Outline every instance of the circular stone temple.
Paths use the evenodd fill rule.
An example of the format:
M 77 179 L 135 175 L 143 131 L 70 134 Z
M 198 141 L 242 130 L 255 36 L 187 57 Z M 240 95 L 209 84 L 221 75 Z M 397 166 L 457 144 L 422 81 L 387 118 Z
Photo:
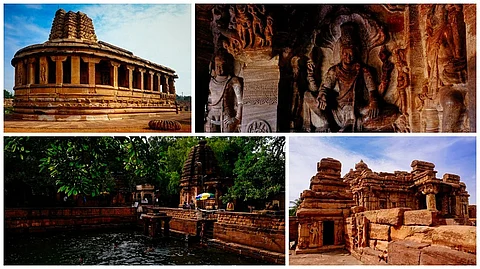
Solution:
M 132 116 L 176 111 L 175 101 L 176 97 L 174 81 L 178 77 L 173 69 L 149 61 L 136 56 L 131 52 L 107 43 L 97 40 L 92 20 L 85 13 L 68 11 L 60 9 L 56 13 L 52 26 L 49 40 L 41 44 L 32 45 L 19 50 L 15 55 L 11 62 L 15 69 L 15 90 L 14 111 L 16 117 L 29 120 L 99 120 Z

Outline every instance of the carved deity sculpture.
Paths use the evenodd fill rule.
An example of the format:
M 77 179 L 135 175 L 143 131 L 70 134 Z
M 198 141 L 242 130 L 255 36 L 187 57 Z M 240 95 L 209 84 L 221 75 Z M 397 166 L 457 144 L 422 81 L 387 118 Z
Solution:
M 209 91 L 208 102 L 206 112 L 206 123 L 205 128 L 206 132 L 239 132 L 242 118 L 243 100 L 243 83 L 242 79 L 233 75 L 233 58 L 229 53 L 224 50 L 219 50 L 214 59 L 215 64 L 215 68 L 209 84 Z
M 318 95 L 315 101 L 309 96 L 304 99 L 307 106 L 311 108 L 317 107 L 321 111 L 328 111 L 333 116 L 333 120 L 328 123 L 330 131 L 332 129 L 332 124 L 336 124 L 341 132 L 349 130 L 354 131 L 362 130 L 363 121 L 367 118 L 375 118 L 379 112 L 377 100 L 377 89 L 371 73 L 369 67 L 361 62 L 358 57 L 357 49 L 350 44 L 342 44 L 341 53 L 341 62 L 331 67 L 328 71 L 318 91 Z M 305 95 L 312 95 L 308 91 Z M 309 76 L 314 75 L 310 71 Z M 313 77 L 308 79 L 312 81 Z M 315 112 L 316 108 L 311 110 Z
M 318 245 L 319 235 L 319 227 L 317 222 L 315 221 L 310 227 L 310 236 L 311 240 L 310 241 L 311 245 L 314 246 Z
M 389 61 L 389 56 L 390 58 L 391 54 L 386 47 L 387 46 L 382 46 L 382 47 L 379 53 L 379 57 L 382 62 L 382 71 L 380 80 L 380 84 L 378 89 L 379 93 L 383 96 L 386 92 L 390 83 L 391 74 L 394 68 L 394 64 L 393 63 Z
M 398 106 L 402 114 L 408 114 L 406 89 L 410 85 L 409 76 L 409 71 L 405 57 L 405 49 L 397 49 L 394 53 L 395 65 L 397 72 L 397 81 L 396 92 L 398 95 Z

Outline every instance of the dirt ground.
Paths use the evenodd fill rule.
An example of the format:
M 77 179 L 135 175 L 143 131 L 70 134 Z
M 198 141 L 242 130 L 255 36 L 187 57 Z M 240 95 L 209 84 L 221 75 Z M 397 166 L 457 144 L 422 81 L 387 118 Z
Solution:
M 351 254 L 344 250 L 340 250 L 323 253 L 313 254 L 301 254 L 295 255 L 294 251 L 290 250 L 289 261 L 289 265 L 362 265 L 362 263 L 351 255 Z
M 7 133 L 145 133 L 180 133 L 191 132 L 191 112 L 182 111 L 177 114 L 173 112 L 166 113 L 159 116 L 155 116 L 151 117 L 147 116 L 123 119 L 102 120 L 82 121 L 72 121 L 68 122 L 62 121 L 35 121 L 17 120 L 6 116 L 4 119 L 4 132 Z M 165 131 L 153 130 L 148 127 L 148 122 L 154 119 L 159 120 L 161 119 L 178 121 L 182 125 L 182 129 L 174 132 L 170 131 Z

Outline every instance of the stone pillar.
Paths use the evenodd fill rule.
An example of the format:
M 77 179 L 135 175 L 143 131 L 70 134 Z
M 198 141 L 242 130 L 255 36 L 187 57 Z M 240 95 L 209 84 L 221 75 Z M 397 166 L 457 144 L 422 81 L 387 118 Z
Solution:
M 113 87 L 116 89 L 118 89 L 118 68 L 120 65 L 120 63 L 114 62 L 111 61 L 110 63 L 113 67 L 112 71 Z
M 28 63 L 27 80 L 28 80 L 27 83 L 28 85 L 35 84 L 35 65 L 36 59 L 34 58 L 29 58 L 27 62 Z
M 157 78 L 157 84 L 158 84 L 157 86 L 158 92 L 161 92 L 161 74 L 158 73 L 156 74 Z
M 99 59 L 88 57 L 82 57 L 82 60 L 87 63 L 88 63 L 89 84 L 89 86 L 95 86 L 95 64 L 99 63 L 101 59 Z
M 476 132 L 476 66 L 476 47 L 477 49 L 476 40 L 476 4 L 464 4 L 463 9 L 464 19 L 466 27 L 466 43 L 467 75 L 467 87 L 466 104 L 468 108 L 467 110 L 469 121 L 470 132 Z
M 428 193 L 427 192 L 426 197 L 427 210 L 436 211 L 436 203 L 435 194 L 433 193 Z
M 410 4 L 412 5 L 407 5 L 407 9 L 405 13 L 406 29 L 405 37 L 409 52 L 407 59 L 410 70 L 410 80 L 411 84 L 410 86 L 411 92 L 407 93 L 408 101 L 408 111 L 410 114 L 410 124 L 412 132 L 421 132 L 421 117 L 415 105 L 415 101 L 418 95 L 421 91 L 424 78 L 421 74 L 424 74 L 425 67 L 424 64 L 424 57 L 423 52 L 424 48 L 422 40 L 420 20 L 425 18 L 420 15 L 419 9 L 419 5 Z
M 53 60 L 56 64 L 56 83 L 57 85 L 61 85 L 63 82 L 63 60 L 64 62 L 67 58 L 67 56 L 51 56 L 52 62 Z
M 444 216 L 445 215 L 449 213 L 448 207 L 449 209 L 449 201 L 448 201 L 449 199 L 447 195 L 444 195 L 442 198 L 442 208 L 441 212 Z
M 23 85 L 23 74 L 24 72 L 23 63 L 20 61 L 16 63 L 15 68 L 15 87 L 22 85 Z
M 144 88 L 144 74 L 146 70 L 147 69 L 141 68 L 138 69 L 140 73 L 140 88 L 143 92 Z
M 169 80 L 169 76 L 165 75 L 164 74 L 165 79 L 165 83 L 163 89 L 162 88 L 163 92 L 163 93 L 167 93 L 168 95 L 169 91 L 169 86 L 168 82 Z
M 154 72 L 149 70 L 148 72 L 149 76 L 149 83 L 150 91 L 152 91 L 152 93 L 154 88 L 153 85 L 153 78 Z
M 135 67 L 131 65 L 126 65 L 126 67 L 128 71 L 128 76 L 129 86 L 128 86 L 130 90 L 133 90 L 133 71 Z
M 39 79 L 40 84 L 48 84 L 48 76 L 49 72 L 48 65 L 48 61 L 46 56 L 42 56 L 41 58 L 40 56 L 40 81 Z
M 169 218 L 165 218 L 164 223 L 164 236 L 167 237 L 169 236 L 169 232 L 170 226 L 169 222 L 171 218 L 172 217 L 167 217 Z
M 462 201 L 460 196 L 458 195 L 456 196 L 455 197 L 455 216 L 457 217 L 461 217 L 462 215 Z
M 71 56 L 71 84 L 80 84 L 80 56 Z
M 168 82 L 169 88 L 169 92 L 167 93 L 171 94 L 175 94 L 174 78 L 172 77 L 171 77 Z

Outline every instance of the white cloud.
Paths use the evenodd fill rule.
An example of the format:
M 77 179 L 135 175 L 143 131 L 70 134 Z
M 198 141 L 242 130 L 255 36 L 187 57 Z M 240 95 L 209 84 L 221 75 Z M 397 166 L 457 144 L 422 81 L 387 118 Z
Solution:
M 475 138 L 449 137 L 390 137 L 370 138 L 357 149 L 351 150 L 349 144 L 353 140 L 366 138 L 320 137 L 290 137 L 289 172 L 289 200 L 297 199 L 302 191 L 309 188 L 310 178 L 316 174 L 316 165 L 322 158 L 331 157 L 338 160 L 342 163 L 342 177 L 362 159 L 374 172 L 412 171 L 410 165 L 413 160 L 422 160 L 434 163 L 438 172 L 437 177 L 441 178 L 446 172 L 460 175 L 462 181 L 466 183 L 470 196 L 471 203 L 475 204 L 476 193 L 475 170 L 475 159 L 469 155 L 462 158 L 451 158 L 452 151 L 459 153 L 462 149 L 457 146 L 459 142 L 472 142 Z
M 86 6 L 82 11 L 88 15 L 93 21 L 96 33 L 98 39 L 129 50 L 138 56 L 148 60 L 174 69 L 180 78 L 176 81 L 177 95 L 183 92 L 186 96 L 191 94 L 191 12 L 189 5 L 176 6 L 172 5 L 94 5 L 92 6 Z

